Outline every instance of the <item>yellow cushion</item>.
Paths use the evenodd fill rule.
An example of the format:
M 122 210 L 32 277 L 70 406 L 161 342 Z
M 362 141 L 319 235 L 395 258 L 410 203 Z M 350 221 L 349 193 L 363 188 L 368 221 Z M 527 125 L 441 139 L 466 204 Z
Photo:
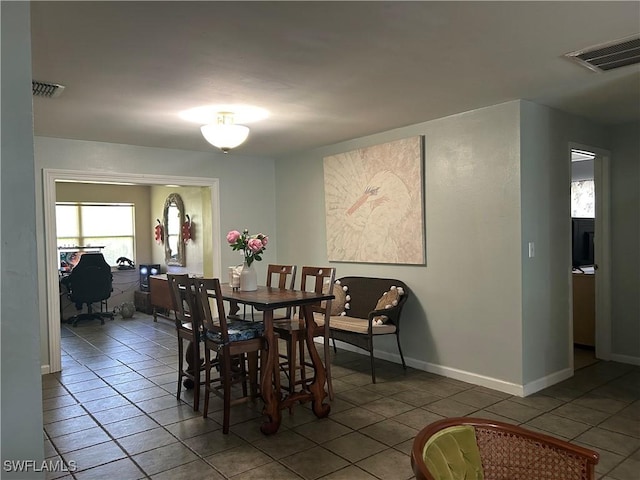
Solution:
M 423 449 L 423 458 L 428 469 L 436 480 L 484 480 L 482 465 L 474 428 L 468 425 L 460 425 L 444 429 L 433 435 L 426 443 Z

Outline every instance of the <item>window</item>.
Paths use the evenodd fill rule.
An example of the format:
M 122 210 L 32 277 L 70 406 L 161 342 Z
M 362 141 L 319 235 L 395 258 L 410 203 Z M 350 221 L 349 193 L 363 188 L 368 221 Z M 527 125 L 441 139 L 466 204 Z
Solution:
M 591 218 L 595 218 L 595 189 L 593 180 L 583 180 L 581 181 L 575 181 L 571 183 L 571 217 Z
M 134 204 L 114 204 L 72 203 L 65 202 L 56 204 L 57 247 L 87 246 L 104 246 L 102 250 L 106 262 L 115 267 L 117 258 L 122 257 L 133 259 L 135 255 L 135 241 Z

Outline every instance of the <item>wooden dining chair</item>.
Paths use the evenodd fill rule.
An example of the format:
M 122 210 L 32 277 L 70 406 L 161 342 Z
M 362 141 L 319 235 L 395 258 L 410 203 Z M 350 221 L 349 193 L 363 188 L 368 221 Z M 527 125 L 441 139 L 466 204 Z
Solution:
M 306 366 L 312 366 L 305 361 L 305 340 L 306 332 L 304 319 L 301 314 L 302 310 L 290 319 L 281 319 L 274 322 L 274 330 L 287 344 L 287 357 L 284 365 L 289 382 L 287 388 L 290 394 L 294 393 L 296 385 L 306 384 Z M 327 301 L 312 306 L 314 318 L 314 324 L 313 337 L 324 336 L 324 361 L 330 400 L 334 399 L 334 395 L 331 377 L 331 366 L 329 342 L 330 334 L 329 323 L 331 308 L 331 301 Z M 336 269 L 331 267 L 302 266 L 301 275 L 300 290 L 332 294 L 334 285 Z M 296 379 L 296 371 L 300 371 L 300 378 Z
M 227 319 L 219 279 L 196 279 L 197 307 L 202 316 L 205 366 L 205 394 L 203 410 L 203 417 L 207 418 L 210 394 L 214 393 L 223 399 L 223 433 L 228 434 L 230 423 L 230 406 L 245 402 L 257 396 L 259 353 L 265 351 L 266 343 L 263 336 L 264 326 L 262 322 L 255 322 Z M 232 385 L 241 384 L 243 396 L 232 398 Z M 217 311 L 217 320 L 212 314 L 210 298 L 213 294 Z M 211 372 L 215 366 L 219 369 L 220 376 L 212 379 Z M 247 394 L 247 379 L 250 385 L 249 394 Z M 218 354 L 214 360 L 212 353 Z M 234 361 L 239 358 L 239 362 Z
M 193 280 L 189 278 L 188 274 L 167 274 L 171 300 L 175 314 L 175 323 L 178 342 L 178 375 L 177 396 L 179 400 L 184 380 L 185 387 L 193 386 L 194 391 L 193 406 L 194 410 L 199 410 L 199 405 L 201 378 L 201 374 L 204 367 L 200 355 L 200 343 L 202 332 L 201 317 L 197 312 L 193 290 Z M 185 340 L 188 344 L 185 354 L 184 347 Z M 187 356 L 187 367 L 183 364 Z
M 295 265 L 289 265 L 269 264 L 267 268 L 267 272 L 266 287 L 276 287 L 282 289 L 294 289 L 295 285 L 297 266 Z M 274 311 L 274 320 L 287 319 L 291 319 L 293 314 L 292 307 L 287 307 L 285 311 L 280 315 L 276 315 Z
M 295 284 L 297 265 L 292 265 L 270 264 L 267 266 L 266 287 L 275 287 L 283 289 L 294 289 Z M 255 321 L 262 320 L 262 313 L 256 313 L 252 306 L 250 307 L 250 317 L 249 319 L 246 310 L 247 306 L 245 304 L 242 316 L 236 315 L 229 317 L 233 319 L 241 319 Z M 288 319 L 292 318 L 292 307 L 288 307 L 279 314 L 274 313 L 274 320 L 283 319 Z

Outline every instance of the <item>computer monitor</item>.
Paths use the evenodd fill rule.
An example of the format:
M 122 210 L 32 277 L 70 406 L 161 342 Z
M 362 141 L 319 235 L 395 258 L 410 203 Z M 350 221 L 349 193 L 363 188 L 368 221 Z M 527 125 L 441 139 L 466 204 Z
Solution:
M 572 220 L 572 266 L 575 268 L 594 265 L 594 242 L 595 222 L 595 218 L 578 218 L 574 217 Z

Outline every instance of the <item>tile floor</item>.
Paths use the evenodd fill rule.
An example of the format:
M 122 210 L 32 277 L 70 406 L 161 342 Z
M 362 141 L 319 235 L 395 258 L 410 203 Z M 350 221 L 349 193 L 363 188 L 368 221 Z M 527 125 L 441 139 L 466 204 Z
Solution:
M 76 328 L 62 325 L 63 372 L 43 376 L 44 442 L 48 460 L 74 462 L 78 469 L 71 473 L 50 473 L 47 478 L 120 480 L 150 478 L 155 479 L 377 479 L 399 480 L 412 478 L 409 457 L 412 440 L 422 426 L 446 416 L 477 416 L 499 419 L 558 436 L 599 451 L 598 479 L 638 480 L 640 469 L 640 367 L 604 361 L 578 370 L 574 377 L 525 399 L 412 369 L 405 372 L 396 364 L 378 361 L 378 384 L 371 384 L 367 357 L 340 349 L 333 362 L 334 385 L 337 396 L 328 419 L 317 420 L 306 405 L 295 408 L 293 416 L 283 411 L 283 424 L 277 435 L 266 437 L 259 432 L 261 406 L 260 401 L 232 407 L 230 435 L 221 434 L 221 401 L 213 397 L 208 420 L 190 408 L 192 392 L 184 392 L 180 401 L 175 398 L 177 353 L 173 324 L 166 320 L 154 321 L 138 311 L 133 319 L 80 323 Z

